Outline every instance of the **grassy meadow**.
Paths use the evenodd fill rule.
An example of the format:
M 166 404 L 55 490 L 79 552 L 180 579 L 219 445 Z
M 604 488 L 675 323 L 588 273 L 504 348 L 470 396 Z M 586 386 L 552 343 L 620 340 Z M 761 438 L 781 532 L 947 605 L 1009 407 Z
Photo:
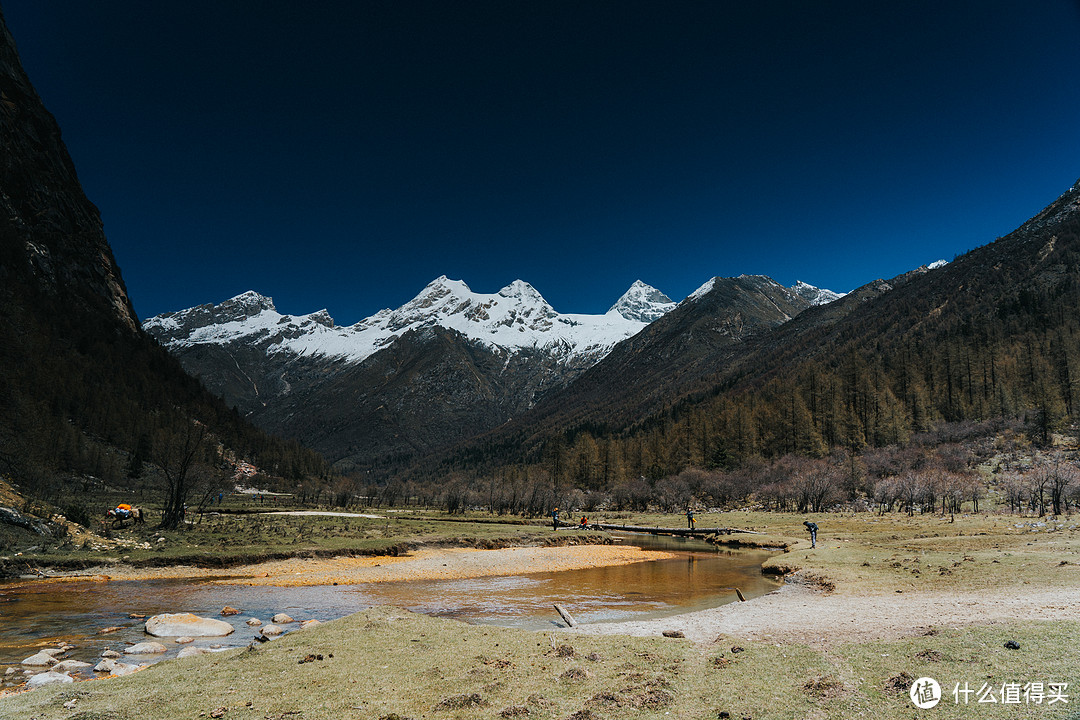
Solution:
M 976 689 L 1020 681 L 1067 682 L 1074 693 L 1080 678 L 1075 648 L 1080 637 L 1080 623 L 1023 623 L 943 631 L 903 640 L 839 645 L 825 651 L 795 644 L 753 643 L 724 635 L 705 645 L 678 639 L 574 636 L 465 625 L 388 608 L 377 608 L 288 635 L 259 647 L 159 663 L 130 676 L 44 688 L 0 698 L 0 717 L 81 720 L 165 719 L 210 717 L 288 720 L 521 718 L 586 720 L 604 718 L 697 719 L 725 717 L 765 719 L 930 717 L 941 718 L 1075 718 L 1076 696 L 1054 704 L 976 704 L 973 694 L 968 705 L 957 704 L 951 694 L 957 682 Z M 933 711 L 917 711 L 911 704 L 905 687 L 923 675 L 939 679 L 946 697 Z M 1019 641 L 1019 652 L 1003 648 L 1005 638 Z

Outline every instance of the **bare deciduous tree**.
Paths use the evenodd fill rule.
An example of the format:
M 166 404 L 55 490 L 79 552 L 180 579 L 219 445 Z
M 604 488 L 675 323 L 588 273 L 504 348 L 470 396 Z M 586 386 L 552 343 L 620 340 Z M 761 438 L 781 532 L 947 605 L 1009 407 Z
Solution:
M 156 448 L 157 464 L 161 470 L 165 487 L 164 507 L 160 527 L 164 529 L 176 529 L 184 519 L 186 502 L 192 490 L 193 470 L 197 463 L 202 460 L 207 433 L 206 425 L 193 421 L 185 424 L 184 430 L 176 434 L 161 434 Z

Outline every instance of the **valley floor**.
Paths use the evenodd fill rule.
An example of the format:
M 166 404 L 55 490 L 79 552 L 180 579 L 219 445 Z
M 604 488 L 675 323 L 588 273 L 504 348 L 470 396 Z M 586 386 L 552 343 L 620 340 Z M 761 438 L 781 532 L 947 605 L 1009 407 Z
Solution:
M 1080 704 L 1080 601 L 1080 526 L 1070 518 L 1029 518 L 999 515 L 917 517 L 831 514 L 813 517 L 822 529 L 816 550 L 800 535 L 803 515 L 740 513 L 718 515 L 716 526 L 738 526 L 788 541 L 788 551 L 766 561 L 764 569 L 788 576 L 783 589 L 747 602 L 650 621 L 584 625 L 572 630 L 537 632 L 471 625 L 381 607 L 290 634 L 256 648 L 159 663 L 128 677 L 40 689 L 0 698 L 0 718 L 98 719 L 203 717 L 429 719 L 524 717 L 543 720 L 698 719 L 721 717 L 794 720 L 809 718 L 921 718 L 907 693 L 917 678 L 934 677 L 941 685 L 941 703 L 932 713 L 935 718 L 1071 718 Z M 556 562 L 607 562 L 633 547 L 575 546 L 494 550 L 422 550 L 411 558 L 366 558 L 344 567 L 335 560 L 290 560 L 244 570 L 250 583 L 260 569 L 269 585 L 293 578 L 315 582 L 344 578 L 478 572 L 480 567 L 521 573 L 557 569 Z M 639 522 L 669 525 L 672 518 L 642 518 Z M 680 630 L 684 639 L 662 636 Z

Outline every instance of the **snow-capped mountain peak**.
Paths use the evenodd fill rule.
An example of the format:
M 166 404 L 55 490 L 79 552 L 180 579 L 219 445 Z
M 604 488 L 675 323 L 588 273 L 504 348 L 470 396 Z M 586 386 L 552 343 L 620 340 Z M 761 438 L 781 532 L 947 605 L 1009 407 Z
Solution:
M 789 288 L 785 288 L 768 276 L 743 274 L 734 279 L 755 281 L 755 283 L 778 287 L 797 296 L 811 305 L 823 305 L 843 297 L 844 294 L 821 288 L 799 281 Z M 724 279 L 720 277 L 713 277 L 688 296 L 682 303 L 692 303 L 710 293 L 719 281 Z
M 808 301 L 813 306 L 828 304 L 840 298 L 844 295 L 827 289 L 819 288 L 799 280 L 790 289 L 791 291 Z
M 452 330 L 501 352 L 514 353 L 527 348 L 543 351 L 566 362 L 597 362 L 617 343 L 637 333 L 674 305 L 666 295 L 643 283 L 635 283 L 611 310 L 604 315 L 564 314 L 557 312 L 530 283 L 517 279 L 494 294 L 475 293 L 462 281 L 439 276 L 400 308 L 383 310 L 350 327 L 336 327 L 325 310 L 300 317 L 278 314 L 271 300 L 251 291 L 216 305 L 208 305 L 150 318 L 143 327 L 171 349 L 201 344 L 227 344 L 241 339 L 245 345 L 262 347 L 268 354 L 289 353 L 358 363 L 392 343 L 408 331 L 436 327 Z
M 675 307 L 676 303 L 664 293 L 637 279 L 630 287 L 608 311 L 615 312 L 627 319 L 649 323 L 659 318 Z
M 536 289 L 529 283 L 519 279 L 499 290 L 498 295 L 509 298 L 519 298 L 547 305 L 546 301 Z
M 177 312 L 167 313 L 150 318 L 143 323 L 143 328 L 155 336 L 160 332 L 168 332 L 184 327 L 191 331 L 210 326 L 216 326 L 234 323 L 242 323 L 265 312 L 276 313 L 273 300 L 254 291 L 247 291 L 217 305 L 205 304 Z
M 267 309 L 273 309 L 274 306 L 272 298 L 264 296 L 254 291 L 247 291 L 223 303 L 223 305 L 230 305 L 240 307 L 257 308 L 258 310 Z

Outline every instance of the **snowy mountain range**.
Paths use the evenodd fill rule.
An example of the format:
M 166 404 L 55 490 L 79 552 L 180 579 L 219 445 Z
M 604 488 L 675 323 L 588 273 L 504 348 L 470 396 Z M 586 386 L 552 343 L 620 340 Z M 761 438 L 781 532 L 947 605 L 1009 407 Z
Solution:
M 358 363 L 390 345 L 408 331 L 434 327 L 449 329 L 495 350 L 512 353 L 529 348 L 569 362 L 582 360 L 590 364 L 604 357 L 616 343 L 631 337 L 678 305 L 667 296 L 639 279 L 602 315 L 558 313 L 530 283 L 518 279 L 492 295 L 473 292 L 464 282 L 441 276 L 427 285 L 416 297 L 395 310 L 385 309 L 351 326 L 337 327 L 327 310 L 296 316 L 279 314 L 271 298 L 249 291 L 216 305 L 208 304 L 152 317 L 142 327 L 170 350 L 177 351 L 197 345 L 228 345 L 239 342 L 259 347 L 269 355 L 282 353 Z M 842 295 L 800 282 L 788 289 L 814 306 L 833 301 Z M 711 279 L 683 302 L 692 302 L 709 291 L 717 278 Z
M 271 299 L 250 291 L 217 305 L 206 305 L 149 318 L 142 327 L 170 349 L 177 350 L 199 344 L 225 345 L 241 341 L 262 347 L 268 354 L 286 353 L 298 356 L 318 356 L 357 364 L 393 343 L 408 331 L 438 326 L 453 331 L 496 350 L 513 353 L 528 347 L 565 360 L 599 360 L 618 342 L 633 335 L 676 305 L 661 292 L 638 280 L 604 315 L 558 313 L 529 283 L 517 280 L 493 294 L 474 293 L 464 282 L 442 276 L 429 283 L 416 297 L 395 310 L 385 309 L 351 326 L 337 327 L 326 310 L 299 316 L 281 315 Z
M 517 279 L 494 294 L 474 293 L 464 282 L 441 276 L 400 308 L 383 310 L 351 326 L 338 327 L 326 310 L 298 316 L 280 314 L 270 298 L 250 291 L 215 305 L 209 304 L 148 318 L 142 325 L 211 390 L 263 428 L 300 440 L 335 460 L 362 463 L 379 456 L 422 453 L 473 437 L 522 415 L 548 395 L 567 386 L 623 344 L 674 311 L 706 314 L 718 334 L 732 340 L 765 325 L 785 322 L 806 307 L 838 296 L 804 284 L 789 289 L 763 276 L 747 276 L 742 280 L 715 278 L 679 304 L 657 289 L 637 280 L 604 314 L 559 313 L 528 283 Z M 740 298 L 729 293 L 737 285 Z

